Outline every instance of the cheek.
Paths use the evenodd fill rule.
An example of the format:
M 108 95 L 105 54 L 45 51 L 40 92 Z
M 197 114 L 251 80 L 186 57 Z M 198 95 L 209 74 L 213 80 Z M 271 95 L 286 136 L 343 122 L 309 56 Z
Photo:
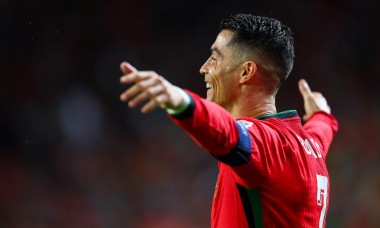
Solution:
M 211 65 L 215 72 L 217 72 L 219 70 L 219 66 L 218 62 L 214 60 L 215 61 L 212 61 Z
M 217 64 L 215 63 L 213 63 L 212 66 L 212 71 L 210 72 L 210 76 L 211 82 L 213 85 L 213 89 L 217 88 L 215 87 L 220 87 L 220 83 L 221 73 L 219 72 L 219 68 Z

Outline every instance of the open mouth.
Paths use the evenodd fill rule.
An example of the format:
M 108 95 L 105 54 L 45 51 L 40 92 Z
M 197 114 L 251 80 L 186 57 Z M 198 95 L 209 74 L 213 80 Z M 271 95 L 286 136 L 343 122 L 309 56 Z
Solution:
M 206 88 L 207 90 L 212 88 L 212 83 L 208 82 L 206 82 Z

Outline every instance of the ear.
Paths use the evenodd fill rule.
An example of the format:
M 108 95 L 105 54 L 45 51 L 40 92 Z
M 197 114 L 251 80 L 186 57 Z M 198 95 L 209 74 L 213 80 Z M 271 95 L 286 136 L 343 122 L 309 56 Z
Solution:
M 242 84 L 243 84 L 251 80 L 255 75 L 257 71 L 257 66 L 255 62 L 251 61 L 248 61 L 244 63 L 243 62 L 242 67 L 243 67 L 241 75 L 239 82 Z

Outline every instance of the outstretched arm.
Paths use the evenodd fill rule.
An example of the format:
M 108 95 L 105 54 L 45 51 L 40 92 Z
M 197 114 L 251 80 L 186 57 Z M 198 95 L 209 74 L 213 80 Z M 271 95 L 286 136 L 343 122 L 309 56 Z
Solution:
M 326 100 L 321 93 L 317 92 L 312 92 L 306 81 L 302 78 L 299 82 L 299 89 L 303 97 L 304 101 L 305 110 L 305 114 L 302 120 L 307 121 L 304 126 L 304 128 L 314 139 L 318 141 L 318 144 L 322 146 L 323 153 L 323 157 L 325 158 L 333 137 L 336 132 L 337 132 L 338 126 L 336 119 L 330 114 L 331 110 Z
M 211 153 L 220 160 L 231 165 L 238 165 L 247 164 L 251 151 L 251 140 L 248 132 L 244 125 L 234 120 L 230 113 L 215 103 L 203 99 L 189 91 L 187 93 L 178 87 L 174 86 L 162 77 L 151 71 L 138 71 L 128 63 L 124 62 L 121 65 L 121 69 L 124 74 L 120 79 L 121 84 L 125 84 L 136 83 L 120 95 L 120 99 L 124 102 L 128 102 L 129 107 L 135 107 L 140 104 L 148 101 L 141 109 L 143 113 L 147 113 L 158 107 L 166 109 L 175 123 L 185 130 L 197 143 Z M 183 112 L 179 111 L 184 107 Z

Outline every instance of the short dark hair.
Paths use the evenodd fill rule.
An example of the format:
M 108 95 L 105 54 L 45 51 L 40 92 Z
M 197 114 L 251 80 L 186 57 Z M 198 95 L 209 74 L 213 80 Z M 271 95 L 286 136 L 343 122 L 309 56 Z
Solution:
M 256 16 L 249 14 L 236 14 L 225 18 L 221 21 L 220 30 L 229 30 L 235 32 L 234 37 L 228 45 L 234 45 L 243 46 L 245 50 L 247 46 L 249 51 L 258 51 L 270 59 L 279 69 L 278 75 L 280 79 L 279 86 L 286 80 L 293 67 L 294 59 L 294 43 L 293 34 L 289 28 L 279 21 L 275 19 L 266 17 Z

